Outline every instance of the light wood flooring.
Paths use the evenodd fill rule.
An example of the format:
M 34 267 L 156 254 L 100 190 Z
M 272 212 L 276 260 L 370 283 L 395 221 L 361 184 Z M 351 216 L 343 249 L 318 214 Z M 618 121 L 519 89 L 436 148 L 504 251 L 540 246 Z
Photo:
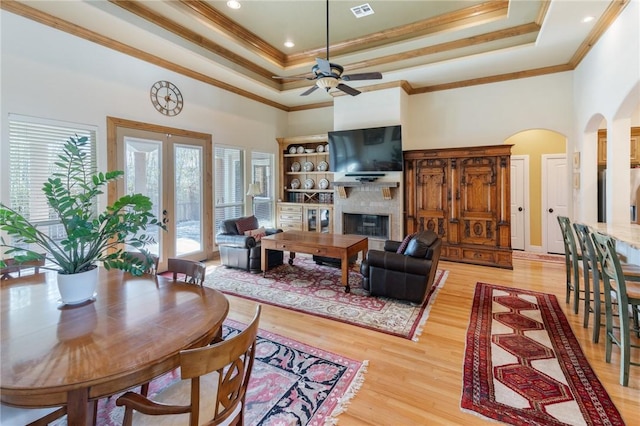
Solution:
M 582 328 L 582 311 L 575 316 L 565 304 L 564 263 L 559 263 L 514 259 L 514 270 L 509 270 L 441 261 L 439 267 L 449 271 L 448 279 L 433 304 L 430 315 L 418 342 L 391 336 L 381 333 L 264 304 L 260 327 L 265 329 L 350 358 L 370 361 L 362 388 L 352 400 L 347 410 L 338 417 L 340 426 L 357 425 L 474 425 L 495 423 L 460 410 L 460 403 L 465 339 L 475 283 L 479 281 L 556 294 L 588 360 L 624 418 L 627 424 L 635 424 L 640 413 L 640 367 L 631 366 L 629 388 L 619 385 L 618 349 L 614 346 L 612 364 L 604 363 L 604 339 L 602 333 L 599 345 L 591 342 L 591 329 Z M 249 322 L 256 303 L 229 295 L 230 303 L 230 318 L 245 322 Z M 635 349 L 635 361 L 640 361 L 640 349 Z

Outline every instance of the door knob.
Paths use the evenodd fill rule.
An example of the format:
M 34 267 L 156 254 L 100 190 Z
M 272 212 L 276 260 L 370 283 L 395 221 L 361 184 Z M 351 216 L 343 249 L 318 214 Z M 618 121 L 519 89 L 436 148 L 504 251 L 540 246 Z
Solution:
M 553 211 L 553 208 L 549 208 L 548 212 L 549 210 L 549 213 L 553 213 L 554 209 Z
M 524 208 L 520 207 L 519 206 L 518 211 L 522 212 L 520 211 L 523 211 L 523 209 Z

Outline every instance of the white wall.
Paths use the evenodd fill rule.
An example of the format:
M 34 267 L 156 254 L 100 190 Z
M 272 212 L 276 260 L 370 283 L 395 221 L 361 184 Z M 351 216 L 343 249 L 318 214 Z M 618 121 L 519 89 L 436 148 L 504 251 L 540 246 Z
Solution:
M 409 124 L 412 137 L 409 144 L 404 146 L 404 150 L 491 145 L 501 144 L 509 137 L 518 132 L 533 129 L 545 129 L 555 131 L 568 136 L 572 134 L 572 77 L 570 72 L 549 75 L 429 93 L 411 96 L 409 100 L 410 107 Z
M 629 141 L 628 128 L 639 122 L 640 94 L 640 0 L 632 0 L 622 13 L 595 45 L 574 72 L 573 101 L 575 105 L 575 117 L 576 151 L 582 151 L 581 175 L 582 183 L 580 192 L 576 198 L 579 202 L 575 209 L 575 219 L 591 223 L 597 221 L 597 192 L 593 190 L 597 181 L 597 169 L 594 161 L 597 157 L 597 130 L 603 115 L 607 126 L 607 222 L 629 223 L 629 209 L 628 202 L 630 190 L 629 155 Z
M 153 65 L 1 10 L 2 73 L 0 110 L 2 119 L 1 133 L 3 142 L 8 140 L 8 114 L 12 113 L 97 126 L 99 169 L 106 170 L 106 117 L 110 116 L 212 134 L 214 144 L 234 145 L 276 154 L 279 150 L 275 138 L 286 134 L 288 113 L 171 72 Z M 184 108 L 178 116 L 166 117 L 155 110 L 150 100 L 149 89 L 157 80 L 169 80 L 178 86 L 184 96 Z M 7 143 L 0 145 L 0 177 L 3 183 L 7 180 Z M 5 183 L 0 188 L 0 200 L 6 201 L 8 188 Z

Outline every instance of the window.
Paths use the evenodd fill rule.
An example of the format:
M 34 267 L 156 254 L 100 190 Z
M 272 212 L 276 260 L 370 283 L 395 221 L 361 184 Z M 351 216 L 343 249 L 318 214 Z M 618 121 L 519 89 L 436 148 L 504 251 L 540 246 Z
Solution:
M 253 198 L 253 211 L 257 218 L 261 226 L 270 227 L 274 227 L 274 220 L 273 216 L 274 208 L 273 181 L 273 171 L 274 155 L 269 153 L 252 152 L 251 157 L 251 163 L 252 183 L 257 183 L 260 189 L 261 193 Z
M 59 160 L 58 155 L 70 137 L 86 137 L 90 140 L 86 147 L 86 152 L 90 159 L 91 169 L 87 173 L 94 173 L 96 169 L 96 127 L 79 125 L 74 123 L 66 123 L 14 115 L 9 115 L 9 206 L 20 213 L 33 224 L 41 226 L 53 239 L 60 240 L 65 237 L 63 229 L 54 213 L 49 207 L 45 196 L 42 190 L 43 185 L 47 180 L 59 168 L 54 164 Z
M 214 155 L 215 191 L 215 230 L 219 229 L 219 226 L 222 221 L 240 217 L 244 215 L 245 207 L 245 195 L 246 191 L 244 183 L 243 160 L 244 155 L 243 151 L 237 148 L 221 147 L 216 147 Z

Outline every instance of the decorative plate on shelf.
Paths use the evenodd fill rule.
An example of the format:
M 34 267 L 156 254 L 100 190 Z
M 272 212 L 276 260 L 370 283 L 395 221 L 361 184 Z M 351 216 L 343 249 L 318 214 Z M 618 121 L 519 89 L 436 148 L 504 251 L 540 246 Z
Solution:
M 327 189 L 329 186 L 329 181 L 326 179 L 324 178 L 319 181 L 319 188 L 322 189 Z
M 329 152 L 329 146 L 327 143 L 325 146 L 325 152 Z
M 301 183 L 299 179 L 293 179 L 291 182 L 291 188 L 294 189 L 299 189 L 301 184 Z
M 318 163 L 317 170 L 323 172 L 328 170 L 328 164 L 326 161 L 322 161 Z
M 301 170 L 301 166 L 299 162 L 296 161 L 291 164 L 291 171 L 294 172 L 299 172 Z
M 306 172 L 310 172 L 314 170 L 314 165 L 312 162 L 308 161 L 304 163 L 303 167 L 303 171 Z
M 320 153 L 324 152 L 324 145 L 319 145 L 316 150 L 318 150 L 316 151 Z
M 312 179 L 310 178 L 305 181 L 305 189 L 313 189 L 315 185 L 315 181 Z
M 303 146 L 299 146 L 298 148 L 297 146 L 297 153 L 299 154 L 303 154 L 305 149 Z
M 294 146 L 290 146 L 288 150 L 289 154 L 295 154 L 297 152 L 297 148 Z

